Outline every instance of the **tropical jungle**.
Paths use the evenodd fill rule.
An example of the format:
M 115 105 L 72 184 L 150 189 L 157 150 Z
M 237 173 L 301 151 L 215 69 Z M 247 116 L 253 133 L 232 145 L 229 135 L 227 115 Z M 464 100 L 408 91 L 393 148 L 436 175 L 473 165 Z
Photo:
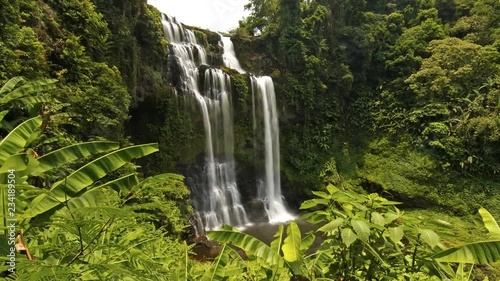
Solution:
M 500 111 L 500 0 L 248 0 L 244 8 L 249 12 L 232 31 L 219 32 L 181 23 L 167 9 L 161 11 L 142 0 L 0 0 L 0 280 L 113 280 L 124 281 L 251 280 L 255 281 L 454 280 L 500 281 Z

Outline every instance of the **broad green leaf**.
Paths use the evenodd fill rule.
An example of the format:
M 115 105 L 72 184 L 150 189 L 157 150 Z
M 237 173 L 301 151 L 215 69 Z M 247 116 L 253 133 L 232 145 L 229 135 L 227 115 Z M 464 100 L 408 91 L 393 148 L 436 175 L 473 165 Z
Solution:
M 9 157 L 0 168 L 0 174 L 7 173 L 11 169 L 15 171 L 17 176 L 21 176 L 26 174 L 26 169 L 28 173 L 29 172 L 37 168 L 40 163 L 34 158 L 33 154 L 29 153 L 22 153 L 20 154 L 16 154 Z
M 16 99 L 15 102 L 30 107 L 32 107 L 38 104 L 45 103 L 52 103 L 56 101 L 55 99 L 49 96 L 43 96 L 39 95 L 41 96 L 29 96 Z
M 386 213 L 385 216 L 385 220 L 386 224 L 389 224 L 396 220 L 400 218 L 401 216 L 400 214 L 392 213 Z
M 284 259 L 289 262 L 293 262 L 297 261 L 300 257 L 300 253 L 301 235 L 300 230 L 298 226 L 295 222 L 291 222 L 286 228 L 287 236 L 284 241 L 282 248 Z
M 55 83 L 59 80 L 51 79 L 44 79 L 42 80 L 32 81 L 12 90 L 5 94 L 4 92 L 2 97 L 0 95 L 0 105 L 8 103 L 12 101 L 17 100 L 31 94 L 38 93 L 56 88 Z
M 331 195 L 331 199 L 341 203 L 352 203 L 354 198 L 351 194 L 344 192 L 339 192 L 336 192 Z
M 230 230 L 222 229 L 218 231 L 213 231 L 207 232 L 207 237 L 213 240 L 217 241 L 221 243 L 230 243 L 237 247 L 241 248 L 249 255 L 255 256 L 263 259 L 268 265 L 272 266 L 277 265 L 279 260 L 283 261 L 282 257 L 273 252 L 270 247 L 260 240 L 250 235 L 242 233 L 236 230 Z
M 106 183 L 100 186 L 92 188 L 93 189 L 99 189 L 110 188 L 117 192 L 118 193 L 120 193 L 120 191 L 124 191 L 126 193 L 131 189 L 139 184 L 139 183 L 136 172 L 131 174 L 127 175 Z
M 236 269 L 227 270 L 226 269 L 231 262 L 231 258 L 232 260 L 235 253 L 239 257 L 239 255 L 234 252 L 225 242 L 222 246 L 221 252 L 217 258 L 214 261 L 210 267 L 201 278 L 201 281 L 214 281 L 223 280 L 230 275 L 240 274 L 243 270 L 242 266 Z M 230 253 L 234 253 L 232 256 Z
M 284 241 L 282 248 L 284 260 L 288 262 L 292 269 L 295 274 L 300 274 L 300 265 L 303 258 L 300 250 L 301 244 L 301 234 L 300 230 L 298 226 L 295 222 L 290 222 L 287 227 L 286 232 L 287 230 L 287 236 Z
M 275 253 L 278 257 L 280 255 L 281 249 L 283 242 L 284 233 L 284 229 L 283 225 L 279 225 L 278 228 L 277 232 L 275 233 L 274 238 L 271 242 L 270 245 L 271 251 Z
M 318 229 L 318 231 L 320 231 L 328 233 L 333 233 L 338 230 L 339 227 L 343 224 L 345 220 L 341 218 L 334 219 L 336 220 L 331 221 Z
M 489 233 L 491 239 L 500 239 L 500 228 L 497 223 L 493 216 L 484 208 L 480 208 L 479 211 L 478 211 L 482 218 L 484 225 L 487 229 Z
M 309 249 L 314 242 L 316 237 L 315 236 L 313 233 L 310 233 L 304 237 L 301 242 L 300 249 L 302 254 L 305 254 L 308 249 Z
M 351 222 L 351 224 L 359 239 L 366 243 L 368 243 L 370 234 L 370 230 L 369 226 L 367 222 L 363 220 L 354 220 L 354 218 Z
M 367 211 L 368 209 L 365 205 L 355 202 L 350 202 L 347 204 L 349 204 L 361 211 Z
M 385 219 L 380 213 L 376 212 L 372 212 L 371 216 L 372 218 L 372 222 L 377 225 L 384 226 L 385 224 Z
M 107 197 L 105 193 L 102 189 L 93 189 L 86 192 L 79 196 L 72 198 L 68 200 L 67 205 L 70 210 L 76 210 L 91 207 L 95 207 L 100 205 L 104 205 L 107 202 L 109 206 L 109 201 L 105 198 Z
M 387 228 L 386 232 L 389 237 L 389 239 L 395 243 L 396 244 L 400 242 L 404 235 L 404 231 L 402 226 L 397 226 L 399 227 L 395 227 Z
M 482 241 L 484 242 L 479 242 L 467 244 L 459 246 L 443 251 L 432 256 L 436 261 L 441 262 L 466 263 L 481 264 L 485 264 L 500 261 L 500 241 Z
M 36 170 L 36 174 L 38 175 L 58 167 L 65 164 L 70 163 L 78 159 L 84 158 L 93 155 L 112 151 L 118 149 L 119 147 L 118 143 L 114 142 L 104 141 L 97 141 L 91 142 L 81 143 L 64 147 L 44 155 L 37 159 L 40 163 L 40 167 Z
M 421 240 L 427 244 L 432 248 L 433 248 L 438 244 L 440 239 L 438 235 L 432 230 L 428 229 L 419 229 L 420 237 Z
M 341 207 L 342 209 L 348 217 L 354 217 L 353 208 L 354 208 L 352 204 L 346 203 L 342 204 L 341 203 Z
M 327 199 L 311 199 L 305 201 L 301 204 L 300 209 L 307 209 L 315 207 L 318 205 L 328 205 L 330 201 Z
M 117 150 L 100 157 L 97 159 L 85 165 L 72 173 L 65 179 L 55 183 L 50 190 L 55 191 L 64 187 L 67 192 L 75 194 L 82 190 L 82 188 L 88 186 L 97 180 L 103 177 L 107 174 L 119 168 L 130 161 L 134 159 L 142 157 L 158 151 L 158 145 L 154 143 L 155 144 L 146 144 L 128 147 Z
M 125 148 L 109 153 L 85 165 L 71 174 L 66 178 L 55 183 L 52 187 L 49 193 L 43 194 L 35 198 L 32 202 L 29 209 L 27 210 L 27 214 L 34 216 L 44 213 L 58 206 L 66 200 L 75 196 L 86 187 L 90 185 L 97 180 L 116 170 L 130 161 L 136 158 L 142 157 L 158 151 L 157 144 L 145 144 Z
M 321 198 L 326 199 L 330 199 L 330 196 L 326 193 L 322 191 L 312 191 L 313 194 Z
M 341 230 L 341 237 L 344 244 L 348 247 L 358 239 L 358 238 L 354 232 L 349 228 L 345 228 Z
M 0 111 L 0 121 L 1 123 L 4 118 L 9 112 L 8 110 L 3 110 L 5 111 Z M 1 129 L 1 124 L 0 127 Z
M 340 191 L 341 190 L 331 184 L 328 184 L 327 187 L 328 192 L 331 194 L 333 194 Z
M 5 95 L 10 92 L 15 88 L 18 83 L 25 80 L 23 77 L 21 77 L 17 76 L 19 77 L 14 77 L 7 81 L 4 85 L 0 90 L 0 99 L 2 99 L 4 95 Z
M 13 155 L 21 152 L 32 138 L 33 134 L 37 133 L 42 122 L 42 117 L 36 117 L 27 120 L 22 123 L 12 130 L 0 143 L 0 165 L 4 163 L 6 159 Z

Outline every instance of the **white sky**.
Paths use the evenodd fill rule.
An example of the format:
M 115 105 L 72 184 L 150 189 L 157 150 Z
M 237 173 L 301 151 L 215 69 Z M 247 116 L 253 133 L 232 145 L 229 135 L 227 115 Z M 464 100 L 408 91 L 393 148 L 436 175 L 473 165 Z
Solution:
M 162 12 L 175 17 L 181 22 L 189 25 L 198 26 L 203 28 L 207 28 L 213 31 L 218 31 L 225 32 L 237 27 L 239 20 L 248 15 L 248 11 L 244 11 L 244 5 L 248 3 L 248 0 L 148 0 L 148 3 L 156 7 Z

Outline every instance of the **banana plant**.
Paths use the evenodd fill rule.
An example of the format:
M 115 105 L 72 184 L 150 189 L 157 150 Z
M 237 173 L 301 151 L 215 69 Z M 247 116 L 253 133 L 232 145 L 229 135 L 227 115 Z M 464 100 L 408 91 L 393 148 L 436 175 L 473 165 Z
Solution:
M 485 241 L 470 243 L 451 248 L 433 255 L 432 258 L 438 262 L 440 262 L 474 264 L 485 264 L 495 262 L 500 260 L 500 228 L 492 215 L 484 208 L 480 208 L 478 211 L 485 227 L 488 231 L 489 239 Z
M 5 136 L 0 142 L 0 207 L 2 218 L 0 225 L 0 230 L 6 231 L 7 217 L 12 217 L 29 219 L 59 208 L 70 203 L 72 198 L 80 197 L 86 192 L 92 189 L 97 181 L 126 164 L 135 159 L 158 151 L 158 144 L 147 144 L 128 147 L 119 149 L 119 145 L 115 142 L 101 141 L 81 143 L 64 147 L 41 156 L 28 147 L 39 138 L 44 120 L 38 115 L 21 123 Z M 16 88 L 23 78 L 12 78 L 0 90 L 0 106 L 4 106 L 14 102 L 35 103 L 44 102 L 48 100 L 33 94 L 54 88 L 54 80 L 49 80 L 30 82 Z M 28 178 L 36 176 L 41 178 L 47 173 L 61 166 L 94 155 L 103 155 L 86 164 L 69 175 L 54 183 L 49 190 L 44 190 L 31 186 L 28 182 Z M 7 196 L 14 186 L 16 190 L 15 196 Z M 34 200 L 32 194 L 40 193 Z M 136 174 L 125 177 L 128 179 Z M 1 117 L 5 116 L 2 110 Z M 11 207 L 15 205 L 15 210 Z
M 238 253 L 233 249 L 226 243 L 221 244 L 221 252 L 215 260 L 210 267 L 200 279 L 202 281 L 212 281 L 223 280 L 227 278 L 232 276 L 236 276 L 244 272 L 244 265 L 242 260 Z
M 14 198 L 16 207 L 17 229 L 22 231 L 28 242 L 23 245 L 28 246 L 37 260 L 17 259 L 16 266 L 19 274 L 9 276 L 22 280 L 45 280 L 49 279 L 82 280 L 162 280 L 175 264 L 177 257 L 172 257 L 172 249 L 177 246 L 177 241 L 170 240 L 161 229 L 156 229 L 154 225 L 140 220 L 141 216 L 130 209 L 124 208 L 119 193 L 131 194 L 140 183 L 135 172 L 110 181 L 103 180 L 111 173 L 133 160 L 158 151 L 158 144 L 146 144 L 120 148 L 118 143 L 106 141 L 87 142 L 67 146 L 39 156 L 32 147 L 38 142 L 49 119 L 44 117 L 33 117 L 19 124 L 0 140 L 0 205 L 2 213 L 1 229 L 6 230 L 9 204 L 7 200 L 10 188 L 8 180 L 15 175 L 16 195 L 8 198 Z M 15 87 L 24 80 L 17 78 L 8 82 L 0 91 L 0 119 L 4 118 L 8 112 L 4 107 L 20 103 L 27 105 L 48 101 L 48 99 L 30 94 L 52 88 L 53 81 L 26 83 L 20 87 Z M 91 157 L 89 161 L 69 174 L 48 182 L 48 176 L 54 177 L 54 171 L 62 166 Z M 4 236 L 0 236 L 1 259 L 5 260 L 6 255 L 4 246 L 8 244 Z M 29 184 L 35 179 L 44 179 L 48 183 L 34 187 Z M 43 223 L 43 227 L 37 227 L 36 223 Z
M 25 79 L 21 77 L 14 77 L 5 83 L 0 90 L 0 128 L 8 129 L 12 128 L 12 125 L 4 121 L 5 116 L 9 113 L 9 109 L 15 105 L 19 105 L 27 108 L 31 108 L 39 104 L 54 102 L 55 100 L 51 97 L 47 95 L 43 95 L 42 93 L 55 88 L 57 80 L 53 79 L 44 79 L 33 81 L 25 81 Z M 23 85 L 19 86 L 20 83 L 24 83 Z
M 20 153 L 24 152 L 24 149 L 33 141 L 37 138 L 40 132 L 39 128 L 42 123 L 42 117 L 35 117 L 30 119 L 29 119 L 22 123 L 14 129 L 6 136 L 2 140 L 0 143 L 0 165 L 4 164 L 10 156 Z
M 287 274 L 294 276 L 300 276 L 307 273 L 304 258 L 306 252 L 314 241 L 314 236 L 307 236 L 302 239 L 300 230 L 298 226 L 295 222 L 291 222 L 285 227 L 280 224 L 272 242 L 268 245 L 256 238 L 248 234 L 243 233 L 229 226 L 224 226 L 221 230 L 208 232 L 207 236 L 212 239 L 221 243 L 227 243 L 243 249 L 249 257 L 258 257 L 269 273 L 268 276 L 269 280 L 276 280 L 283 273 L 279 270 L 285 268 L 288 272 Z M 213 268 L 214 272 L 222 272 L 225 270 L 217 267 L 223 267 L 226 263 L 215 263 L 216 267 Z
M 128 147 L 113 151 L 94 160 L 83 166 L 66 177 L 53 184 L 49 191 L 38 196 L 32 201 L 25 213 L 29 217 L 34 217 L 50 211 L 55 208 L 63 206 L 65 202 L 87 190 L 95 182 L 128 163 L 134 159 L 142 157 L 158 151 L 158 145 L 154 143 Z
M 0 107 L 3 107 L 12 103 L 18 103 L 23 104 L 28 106 L 32 106 L 41 103 L 50 102 L 54 100 L 49 97 L 40 94 L 49 90 L 55 89 L 57 80 L 55 79 L 44 79 L 33 81 L 27 81 L 22 77 L 14 77 L 5 83 L 0 90 Z M 18 86 L 20 82 L 26 82 L 23 86 Z
M 26 120 L 12 130 L 7 135 L 0 139 L 0 214 L 2 218 L 0 222 L 0 230 L 6 231 L 7 221 L 7 217 L 12 217 L 21 208 L 26 205 L 21 199 L 23 191 L 30 189 L 31 186 L 27 183 L 27 170 L 33 169 L 37 164 L 33 150 L 27 150 L 28 145 L 38 137 L 40 132 L 40 127 L 44 120 L 39 116 Z M 30 106 L 41 103 L 51 101 L 50 97 L 41 95 L 42 92 L 55 88 L 55 84 L 56 80 L 50 79 L 40 80 L 26 83 L 22 86 L 18 86 L 21 82 L 25 82 L 24 78 L 20 77 L 14 77 L 4 84 L 0 89 L 0 128 L 3 128 L 4 118 L 9 112 L 11 105 L 17 103 Z M 15 192 L 9 196 L 9 192 Z M 3 235 L 0 239 L 5 239 Z
M 92 183 L 124 165 L 133 159 L 145 156 L 158 150 L 157 144 L 149 144 L 134 146 L 117 150 L 120 146 L 116 143 L 107 141 L 87 142 L 68 146 L 39 157 L 26 147 L 35 139 L 32 135 L 37 135 L 37 125 L 41 124 L 40 119 L 36 117 L 23 122 L 0 142 L 0 185 L 3 205 L 7 200 L 9 171 L 15 171 L 16 185 L 19 193 L 15 198 L 18 211 L 26 204 L 27 197 L 23 196 L 21 187 L 29 187 L 27 180 L 29 176 L 40 176 L 62 165 L 67 164 L 79 159 L 98 154 L 109 153 L 89 163 L 53 185 L 49 192 L 39 195 L 31 204 L 26 212 L 27 216 L 36 216 L 60 205 L 77 194 Z M 2 205 L 4 219 L 0 228 L 5 228 L 7 213 L 7 207 Z

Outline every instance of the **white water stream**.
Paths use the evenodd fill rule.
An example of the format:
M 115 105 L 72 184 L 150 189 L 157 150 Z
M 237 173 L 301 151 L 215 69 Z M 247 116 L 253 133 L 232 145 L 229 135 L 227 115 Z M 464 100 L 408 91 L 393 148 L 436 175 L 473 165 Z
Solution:
M 231 97 L 231 81 L 229 76 L 219 69 L 208 67 L 203 74 L 204 80 L 200 81 L 199 67 L 208 61 L 205 49 L 197 42 L 195 34 L 171 17 L 163 14 L 162 21 L 165 35 L 170 42 L 170 55 L 174 58 L 179 71 L 181 91 L 185 94 L 193 96 L 198 103 L 203 122 L 205 138 L 205 160 L 204 175 L 206 182 L 200 190 L 192 191 L 202 194 L 202 202 L 195 202 L 197 212 L 195 226 L 199 235 L 201 225 L 206 230 L 218 229 L 224 224 L 240 227 L 250 224 L 241 201 L 236 179 L 234 153 L 233 112 Z M 279 130 L 273 81 L 269 76 L 257 77 L 250 75 L 254 110 L 254 127 L 263 130 L 263 155 L 258 156 L 265 158 L 265 170 L 261 179 L 262 189 L 259 193 L 264 205 L 270 223 L 279 223 L 295 219 L 287 210 L 281 193 L 280 168 Z M 236 57 L 233 44 L 229 37 L 221 36 L 221 44 L 224 48 L 223 59 L 225 66 L 236 70 L 241 73 L 245 73 Z
M 206 230 L 218 229 L 224 224 L 236 226 L 242 226 L 249 223 L 245 210 L 240 200 L 240 195 L 236 184 L 235 165 L 233 153 L 234 149 L 231 92 L 230 77 L 219 69 L 207 68 L 204 74 L 203 89 L 199 90 L 199 66 L 207 63 L 207 56 L 204 47 L 199 45 L 193 32 L 185 28 L 172 17 L 164 15 L 162 23 L 164 28 L 165 34 L 171 45 L 171 54 L 175 57 L 180 73 L 181 87 L 184 93 L 195 97 L 200 109 L 203 121 L 205 136 L 205 173 L 207 185 L 201 191 L 204 201 L 197 204 L 202 209 L 197 209 L 197 216 Z

